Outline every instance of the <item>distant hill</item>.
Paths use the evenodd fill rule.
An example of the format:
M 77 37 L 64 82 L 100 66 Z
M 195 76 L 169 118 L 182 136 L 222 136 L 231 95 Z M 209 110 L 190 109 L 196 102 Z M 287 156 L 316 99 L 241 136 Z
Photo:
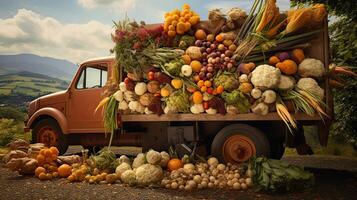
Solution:
M 30 72 L 23 71 L 15 73 L 12 74 L 0 75 L 0 100 L 1 104 L 17 106 L 24 107 L 27 102 L 32 100 L 38 97 L 61 90 L 65 90 L 68 86 L 69 82 L 56 78 L 52 78 L 52 77 L 41 74 L 34 73 Z
M 76 71 L 77 67 L 75 64 L 70 62 L 66 60 L 57 59 L 48 57 L 43 57 L 32 54 L 20 54 L 16 55 L 0 55 L 0 75 L 12 74 L 25 71 L 44 75 L 55 78 L 58 78 L 63 80 L 70 81 L 74 75 Z

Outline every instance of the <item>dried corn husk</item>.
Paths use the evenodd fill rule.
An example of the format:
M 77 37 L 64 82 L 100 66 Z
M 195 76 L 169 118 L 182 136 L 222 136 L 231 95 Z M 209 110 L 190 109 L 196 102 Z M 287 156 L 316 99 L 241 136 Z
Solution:
M 258 25 L 256 28 L 256 32 L 261 32 L 270 24 L 274 24 L 274 23 L 277 19 L 279 16 L 279 9 L 276 5 L 276 0 L 267 0 L 265 6 L 262 16 Z

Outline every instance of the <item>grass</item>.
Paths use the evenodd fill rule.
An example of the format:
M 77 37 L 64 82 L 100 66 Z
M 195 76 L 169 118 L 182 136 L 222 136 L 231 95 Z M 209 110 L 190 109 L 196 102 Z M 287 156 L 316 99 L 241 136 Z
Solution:
M 34 77 L 30 75 L 22 74 L 10 74 L 8 75 L 1 75 L 0 84 L 0 94 L 3 95 L 19 94 L 24 95 L 36 97 L 49 93 L 55 92 L 66 88 L 65 84 L 57 79 L 49 77 Z

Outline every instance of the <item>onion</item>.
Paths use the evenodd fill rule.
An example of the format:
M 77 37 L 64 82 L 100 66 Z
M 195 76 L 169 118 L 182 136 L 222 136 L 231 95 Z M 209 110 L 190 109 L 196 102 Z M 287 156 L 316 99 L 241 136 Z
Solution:
M 251 177 L 253 176 L 253 172 L 249 167 L 246 172 L 246 176 Z
M 234 183 L 239 182 L 238 178 L 233 178 L 232 181 Z
M 245 181 L 246 185 L 249 187 L 253 186 L 253 183 L 251 178 L 246 178 Z
M 208 188 L 213 188 L 214 186 L 215 185 L 211 182 L 208 183 Z
M 202 188 L 207 188 L 208 184 L 206 181 L 203 181 L 201 182 Z
M 186 187 L 183 185 L 179 185 L 179 189 L 182 190 Z
M 165 188 L 170 189 L 171 188 L 171 184 L 167 184 L 166 183 Z
M 195 188 L 197 184 L 196 183 L 195 181 L 191 180 L 189 180 L 186 185 L 188 185 L 192 188 Z
M 233 189 L 234 189 L 238 190 L 241 189 L 241 185 L 240 184 L 236 182 L 236 183 L 233 184 Z
M 173 189 L 177 189 L 178 187 L 178 183 L 176 182 L 172 182 L 171 185 L 172 190 Z
M 227 183 L 228 186 L 231 187 L 232 187 L 234 183 L 233 182 L 232 180 L 228 180 Z
M 195 170 L 195 166 L 191 163 L 188 163 L 184 165 L 183 168 L 185 171 L 188 170 L 193 170 L 191 171 Z
M 235 177 L 234 176 L 233 174 L 228 174 L 227 179 L 231 180 Z
M 215 181 L 215 177 L 214 176 L 210 176 L 209 178 L 210 182 L 214 182 Z
M 213 157 L 212 157 L 208 159 L 207 164 L 211 166 L 217 166 L 219 163 L 217 158 Z
M 184 188 L 186 191 L 189 191 L 193 189 L 190 185 L 187 184 Z
M 202 177 L 199 175 L 195 175 L 193 178 L 194 181 L 198 184 L 202 182 Z
M 225 165 L 223 164 L 219 164 L 218 163 L 217 168 L 219 171 L 224 171 L 225 169 Z
M 240 174 L 239 173 L 235 173 L 234 176 L 235 178 L 239 179 L 240 178 Z
M 212 172 L 213 177 L 214 176 L 217 176 L 218 174 L 218 170 L 216 169 L 215 168 Z
M 214 183 L 215 186 L 218 186 L 220 182 L 219 180 L 215 180 Z
M 245 190 L 248 188 L 246 184 L 245 183 L 241 183 L 241 187 L 244 191 Z
M 240 178 L 239 181 L 239 183 L 245 183 L 245 179 L 244 178 Z

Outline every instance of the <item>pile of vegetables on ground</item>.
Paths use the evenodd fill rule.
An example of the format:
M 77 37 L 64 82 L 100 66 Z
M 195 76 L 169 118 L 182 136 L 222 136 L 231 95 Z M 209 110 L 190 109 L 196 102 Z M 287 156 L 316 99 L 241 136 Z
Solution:
M 114 77 L 107 85 L 106 96 L 99 105 L 104 107 L 105 115 L 104 119 L 106 128 L 112 131 L 116 128 L 117 114 L 155 114 L 159 115 L 181 113 L 204 114 L 233 114 L 254 113 L 260 115 L 265 115 L 271 112 L 276 112 L 290 129 L 296 128 L 296 121 L 290 113 L 302 112 L 312 116 L 316 114 L 325 118 L 324 87 L 328 73 L 323 62 L 315 58 L 311 58 L 305 54 L 307 49 L 311 44 L 311 40 L 321 32 L 323 21 L 326 15 L 326 10 L 323 4 L 318 4 L 307 7 L 294 8 L 286 12 L 280 13 L 275 0 L 255 0 L 249 14 L 239 8 L 232 8 L 228 13 L 224 13 L 219 9 L 209 10 L 208 21 L 201 21 L 199 15 L 192 10 L 189 5 L 184 4 L 182 10 L 176 9 L 165 14 L 163 24 L 153 25 L 147 25 L 126 19 L 115 24 L 116 29 L 112 36 L 115 46 L 112 51 L 116 56 L 117 63 L 113 73 Z
M 159 152 L 154 150 L 150 150 L 144 153 L 140 153 L 135 157 L 129 157 L 125 155 L 117 156 L 107 148 L 104 148 L 95 155 L 88 156 L 86 151 L 83 151 L 81 156 L 77 155 L 65 156 L 58 156 L 58 151 L 56 147 L 47 148 L 42 144 L 29 144 L 22 140 L 17 140 L 11 144 L 15 144 L 3 159 L 4 166 L 12 171 L 16 171 L 22 175 L 32 175 L 43 181 L 64 178 L 70 183 L 75 182 L 86 182 L 90 184 L 121 184 L 124 186 L 140 186 L 161 187 L 169 189 L 190 191 L 198 189 L 220 188 L 236 190 L 245 190 L 252 188 L 260 189 L 270 191 L 292 191 L 296 189 L 302 189 L 313 184 L 313 175 L 305 171 L 301 168 L 287 164 L 282 161 L 269 159 L 260 157 L 252 158 L 245 163 L 237 164 L 228 163 L 226 164 L 220 163 L 218 159 L 214 157 L 209 157 L 206 161 L 201 156 L 199 160 L 191 160 L 187 154 L 180 158 L 163 151 Z

